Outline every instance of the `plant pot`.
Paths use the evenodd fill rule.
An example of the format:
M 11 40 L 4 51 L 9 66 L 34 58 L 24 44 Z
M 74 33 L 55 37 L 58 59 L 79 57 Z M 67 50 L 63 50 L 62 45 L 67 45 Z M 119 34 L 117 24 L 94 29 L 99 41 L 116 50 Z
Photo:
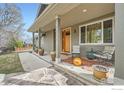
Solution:
M 55 61 L 56 55 L 57 54 L 53 51 L 51 52 L 50 53 L 52 61 Z
M 38 50 L 39 54 L 39 55 L 43 56 L 44 54 L 44 49 L 40 49 Z
M 38 53 L 38 49 L 33 50 L 37 53 Z
M 96 79 L 100 80 L 104 80 L 107 79 L 108 68 L 104 66 L 100 65 L 93 65 L 93 75 Z

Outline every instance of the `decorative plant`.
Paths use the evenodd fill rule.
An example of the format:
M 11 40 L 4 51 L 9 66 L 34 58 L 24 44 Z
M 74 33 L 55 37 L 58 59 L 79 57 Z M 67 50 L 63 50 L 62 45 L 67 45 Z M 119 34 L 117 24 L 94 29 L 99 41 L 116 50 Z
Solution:
M 19 40 L 17 42 L 16 40 L 16 45 L 15 46 L 19 48 L 22 48 L 24 46 L 23 41 Z
M 35 46 L 34 50 L 37 54 L 38 52 L 38 48 L 36 47 Z
M 39 55 L 43 56 L 44 52 L 44 49 L 42 48 L 40 48 L 38 49 Z
M 13 50 L 15 49 L 16 45 L 16 40 L 14 38 L 10 39 L 10 40 L 7 46 L 9 46 L 7 47 Z

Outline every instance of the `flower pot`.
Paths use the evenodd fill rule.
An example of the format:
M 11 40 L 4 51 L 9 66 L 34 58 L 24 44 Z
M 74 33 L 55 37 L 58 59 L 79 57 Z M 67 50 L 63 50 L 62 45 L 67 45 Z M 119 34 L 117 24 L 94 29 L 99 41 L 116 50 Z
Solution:
M 43 56 L 44 54 L 44 49 L 40 49 L 38 50 L 39 54 L 39 55 Z
M 38 49 L 33 50 L 37 53 L 38 53 Z
M 96 79 L 100 80 L 104 80 L 107 79 L 107 75 L 108 71 L 109 71 L 107 67 L 100 65 L 93 65 L 93 75 Z
M 57 54 L 53 51 L 51 52 L 50 53 L 52 61 L 55 61 L 56 55 Z

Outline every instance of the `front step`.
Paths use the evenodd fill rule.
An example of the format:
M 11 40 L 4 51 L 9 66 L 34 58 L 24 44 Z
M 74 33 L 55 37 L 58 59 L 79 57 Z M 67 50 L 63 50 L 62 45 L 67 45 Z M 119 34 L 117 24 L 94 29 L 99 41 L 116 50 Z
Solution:
M 34 55 L 47 62 L 48 63 L 52 64 L 52 65 L 58 69 L 62 70 L 63 71 L 74 78 L 78 80 L 84 85 L 84 84 L 87 85 L 100 85 L 100 83 L 98 82 L 92 82 L 86 79 L 87 78 L 83 78 L 83 76 L 79 75 L 79 74 L 72 71 L 64 67 L 57 63 L 53 62 L 52 62 L 49 60 L 43 57 L 42 57 L 35 53 L 33 53 Z M 103 84 L 102 83 L 102 85 L 103 85 Z
M 58 64 L 54 64 L 54 66 L 58 69 L 59 69 L 63 71 L 69 75 L 80 81 L 82 84 L 87 85 L 98 85 L 98 84 L 87 80 L 78 75 L 78 74 L 71 71 L 66 68 L 63 67 Z

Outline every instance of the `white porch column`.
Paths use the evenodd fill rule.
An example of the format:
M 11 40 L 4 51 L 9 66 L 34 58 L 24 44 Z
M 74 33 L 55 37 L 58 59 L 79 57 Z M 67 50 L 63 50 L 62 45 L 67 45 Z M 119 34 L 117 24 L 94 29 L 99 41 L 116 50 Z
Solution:
M 117 3 L 116 5 L 115 3 L 115 47 L 116 45 L 115 54 L 115 76 L 120 78 L 124 79 L 124 40 L 123 42 L 124 38 L 124 11 L 123 13 L 124 9 L 124 5 L 122 2 L 121 4 Z
M 60 49 L 61 45 L 60 47 L 61 42 L 60 44 L 61 40 L 60 42 L 61 34 L 60 21 L 60 17 L 58 16 L 56 16 L 56 61 L 57 63 L 61 62 L 60 53 L 61 47 Z
M 39 28 L 38 33 L 38 48 L 41 48 L 41 32 Z
M 35 47 L 35 42 L 34 35 L 35 33 L 33 31 L 32 36 L 32 43 L 33 45 L 32 46 L 34 51 Z

